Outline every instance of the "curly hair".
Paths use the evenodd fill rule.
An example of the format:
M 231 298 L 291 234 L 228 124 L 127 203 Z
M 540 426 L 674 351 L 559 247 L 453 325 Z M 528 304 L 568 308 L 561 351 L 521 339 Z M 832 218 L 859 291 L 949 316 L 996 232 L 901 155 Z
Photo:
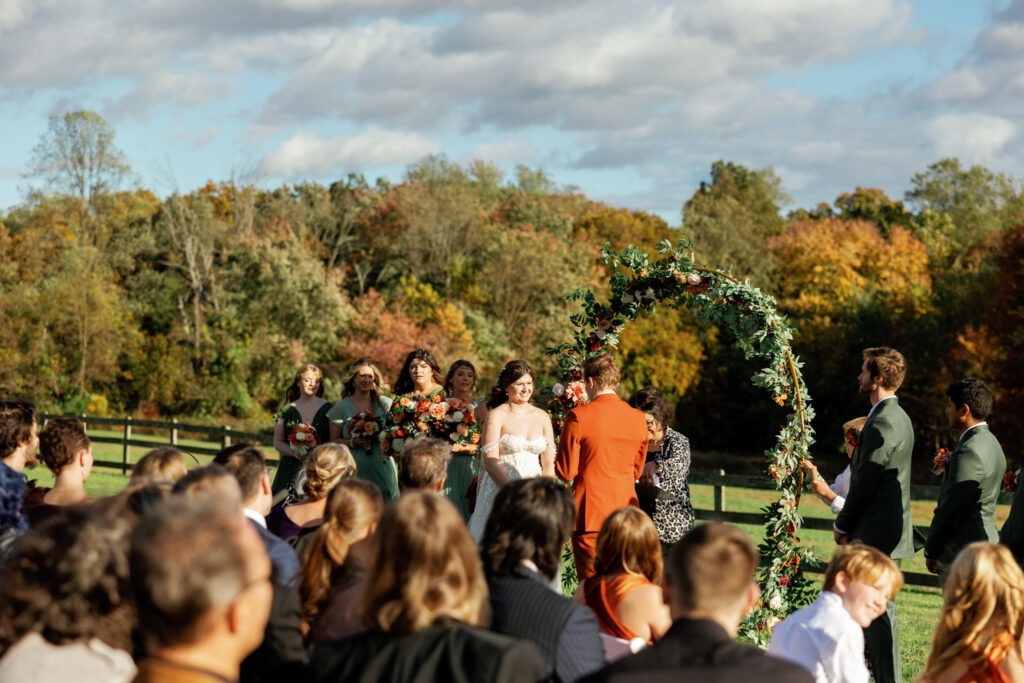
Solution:
M 2 399 L 0 403 L 0 459 L 6 459 L 22 444 L 32 440 L 32 429 L 37 420 L 34 404 L 28 401 L 12 399 Z
M 415 389 L 410 372 L 410 366 L 415 361 L 424 361 L 431 369 L 434 383 L 440 385 L 443 381 L 440 369 L 440 365 L 432 353 L 426 349 L 417 349 L 408 353 L 402 367 L 398 377 L 394 385 L 394 393 L 399 396 L 412 393 Z
M 671 426 L 673 411 L 671 404 L 661 391 L 652 386 L 645 386 L 630 397 L 627 403 L 632 407 L 650 415 L 659 422 L 662 427 L 667 428 Z
M 355 461 L 348 447 L 342 444 L 331 442 L 319 445 L 312 450 L 306 463 L 306 473 L 305 492 L 309 500 L 315 501 L 324 499 L 330 490 L 336 486 L 340 481 L 355 477 L 357 468 Z
M 81 452 L 89 448 L 91 443 L 85 431 L 85 425 L 79 418 L 72 416 L 65 416 L 55 418 L 47 422 L 39 432 L 39 447 L 41 458 L 49 470 L 56 475 L 74 463 L 75 457 Z
M 507 387 L 513 384 L 524 376 L 528 375 L 533 379 L 537 378 L 535 372 L 526 360 L 512 360 L 506 364 L 500 373 L 498 379 L 489 396 L 486 403 L 488 409 L 492 409 L 508 401 Z
M 1004 632 L 1010 635 L 1018 654 L 1021 654 L 1021 639 L 1024 634 L 1024 573 L 1007 547 L 985 542 L 976 542 L 968 545 L 959 553 L 951 566 L 943 590 L 943 606 L 922 680 L 931 679 L 946 669 L 959 657 L 969 666 L 984 661 L 998 641 L 994 636 Z
M 875 347 L 862 350 L 862 355 L 868 370 L 872 377 L 880 378 L 880 385 L 887 390 L 896 391 L 901 385 L 905 377 L 907 366 L 904 356 L 896 350 L 888 347 Z

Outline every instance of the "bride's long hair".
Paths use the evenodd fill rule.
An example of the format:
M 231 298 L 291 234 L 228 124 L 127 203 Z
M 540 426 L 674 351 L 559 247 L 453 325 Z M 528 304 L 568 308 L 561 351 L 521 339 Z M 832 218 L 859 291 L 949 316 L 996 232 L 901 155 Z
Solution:
M 535 380 L 536 376 L 534 371 L 530 365 L 524 360 L 513 360 L 506 364 L 499 375 L 497 382 L 487 399 L 487 405 L 488 409 L 493 409 L 502 404 L 508 401 L 507 387 L 514 383 L 524 376 L 528 375 Z

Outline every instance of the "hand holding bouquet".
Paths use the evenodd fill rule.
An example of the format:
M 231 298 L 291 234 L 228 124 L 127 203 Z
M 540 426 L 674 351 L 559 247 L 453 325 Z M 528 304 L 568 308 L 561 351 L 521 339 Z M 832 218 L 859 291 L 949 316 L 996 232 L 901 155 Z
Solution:
M 316 431 L 311 425 L 302 422 L 291 424 L 288 441 L 300 459 L 304 459 L 310 450 L 318 445 L 320 441 Z
M 474 447 L 480 443 L 480 426 L 477 422 L 471 406 L 456 398 L 449 398 L 443 403 L 446 407 L 445 422 L 446 438 L 454 445 Z

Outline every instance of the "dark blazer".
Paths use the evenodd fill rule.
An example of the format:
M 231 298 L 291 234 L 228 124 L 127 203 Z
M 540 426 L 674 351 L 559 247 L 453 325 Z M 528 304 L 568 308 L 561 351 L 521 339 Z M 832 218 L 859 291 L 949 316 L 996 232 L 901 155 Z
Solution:
M 604 652 L 596 619 L 592 611 L 584 606 L 551 590 L 537 573 L 523 569 L 524 575 L 494 577 L 488 584 L 492 611 L 491 630 L 533 642 L 537 647 L 553 680 L 570 683 L 604 666 Z
M 448 683 L 475 683 L 481 681 L 497 683 L 535 683 L 546 680 L 547 672 L 536 648 L 530 643 L 458 623 L 435 625 L 414 634 L 402 636 L 372 631 L 337 640 L 327 641 L 316 644 L 311 652 L 308 681 L 329 683 L 432 683 L 439 680 Z
M 925 549 L 925 556 L 935 558 L 943 565 L 949 565 L 964 546 L 975 541 L 999 542 L 999 536 L 994 523 L 994 513 L 1006 468 L 1006 461 L 1001 447 L 987 425 L 983 424 L 971 428 L 963 434 L 948 462 L 944 474 Z
M 288 543 L 271 532 L 263 526 L 250 519 L 250 522 L 257 531 L 271 561 L 276 579 L 281 584 L 297 587 L 299 577 L 300 563 L 295 551 Z
M 889 554 L 895 559 L 909 558 L 914 555 L 913 534 L 909 504 L 911 460 L 914 443 L 914 432 L 909 418 L 894 397 L 882 400 L 868 418 L 852 456 L 850 489 L 843 508 L 837 517 L 834 527 L 849 534 L 853 538 Z
M 703 683 L 734 683 L 738 681 L 755 681 L 759 683 L 813 683 L 813 678 L 807 670 L 793 663 L 771 657 L 755 647 L 736 643 L 720 625 L 713 621 L 700 619 L 678 619 L 662 638 L 652 646 L 634 655 L 630 655 L 583 679 L 580 683 L 651 683 L 687 681 L 699 681 Z

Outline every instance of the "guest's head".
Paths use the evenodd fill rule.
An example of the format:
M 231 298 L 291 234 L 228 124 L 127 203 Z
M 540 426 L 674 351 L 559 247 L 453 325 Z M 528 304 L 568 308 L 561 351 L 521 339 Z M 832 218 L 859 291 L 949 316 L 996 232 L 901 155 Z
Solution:
M 417 349 L 408 353 L 398 377 L 394 385 L 394 392 L 398 395 L 410 394 L 427 388 L 432 385 L 442 385 L 443 377 L 438 362 L 432 353 L 426 349 Z
M 858 417 L 843 424 L 844 442 L 844 446 L 848 457 L 852 457 L 854 450 L 860 441 L 860 436 L 868 417 Z
M 444 380 L 443 389 L 447 395 L 472 393 L 476 388 L 477 382 L 477 372 L 475 367 L 470 361 L 461 359 L 452 363 Z
M 660 442 L 672 421 L 673 411 L 671 404 L 661 391 L 652 386 L 646 386 L 632 395 L 628 401 L 629 405 L 645 414 L 650 442 Z
M 447 617 L 474 626 L 485 625 L 489 618 L 488 593 L 479 554 L 462 517 L 449 500 L 436 494 L 416 491 L 405 494 L 385 507 L 376 535 L 376 551 L 371 565 L 370 578 L 361 603 L 361 613 L 366 626 L 398 635 L 415 633 Z
M 133 467 L 130 482 L 135 483 L 145 480 L 164 480 L 174 484 L 188 473 L 188 469 L 182 451 L 172 446 L 165 446 L 148 451 Z
M 344 577 L 350 555 L 364 548 L 376 531 L 384 503 L 380 489 L 373 483 L 358 479 L 348 479 L 333 487 L 328 494 L 324 514 L 324 522 L 314 533 L 303 557 L 299 591 L 302 602 L 302 616 L 304 631 L 308 630 L 319 614 L 333 587 Z
M 986 420 L 991 413 L 994 400 L 991 390 L 981 379 L 963 379 L 949 385 L 946 394 L 948 398 L 946 414 L 950 427 L 961 431 L 978 422 Z
M 881 389 L 891 392 L 897 391 L 903 382 L 906 372 L 906 362 L 902 354 L 894 349 L 886 347 L 876 347 L 863 350 L 863 361 L 861 373 L 859 377 L 860 391 L 861 395 L 868 395 L 877 389 Z
M 521 403 L 529 401 L 532 396 L 535 377 L 535 372 L 526 360 L 514 360 L 507 363 L 499 374 L 498 380 L 487 399 L 487 408 L 492 409 L 509 401 Z
M 136 622 L 129 583 L 128 556 L 129 535 L 137 517 L 125 508 L 125 498 L 119 497 L 96 505 L 64 506 L 52 517 L 22 538 L 19 551 L 3 566 L 3 579 L 0 583 L 0 652 L 4 651 L 24 635 L 34 631 L 51 643 L 59 645 L 96 638 L 117 649 L 132 651 L 131 634 Z
M 34 404 L 28 401 L 13 399 L 0 399 L 0 460 L 11 469 L 20 472 L 26 467 L 34 467 L 38 463 L 36 452 L 38 441 L 38 427 Z
M 311 363 L 307 363 L 300 367 L 295 376 L 292 383 L 288 388 L 285 395 L 287 404 L 294 401 L 303 395 L 314 395 L 320 397 L 324 395 L 323 376 L 322 371 L 315 365 Z
M 173 489 L 174 493 L 193 498 L 202 497 L 209 497 L 234 507 L 242 507 L 242 495 L 238 479 L 225 467 L 216 463 L 212 463 L 205 466 L 193 469 L 175 483 Z
M 199 657 L 217 663 L 218 673 L 230 679 L 237 679 L 239 663 L 262 642 L 272 600 L 271 565 L 257 532 L 235 508 L 206 497 L 194 498 L 175 496 L 148 512 L 132 535 L 130 564 L 133 591 L 148 655 L 173 660 L 186 657 L 193 662 Z
M 1024 574 L 1007 546 L 975 541 L 961 550 L 950 567 L 943 589 L 943 606 L 922 679 L 931 679 L 947 669 L 959 658 L 964 658 L 966 664 L 983 663 L 983 655 L 978 652 L 993 644 L 993 637 L 1004 633 L 1009 635 L 1013 643 L 1020 643 L 1024 630 Z
M 85 431 L 85 426 L 78 417 L 69 416 L 55 418 L 46 423 L 38 434 L 40 454 L 44 464 L 56 477 L 69 468 L 78 468 L 83 482 L 87 480 L 93 465 L 93 459 L 91 443 Z
M 893 598 L 903 584 L 903 577 L 898 567 L 890 557 L 875 548 L 857 543 L 839 546 L 826 570 L 823 589 L 839 595 L 842 599 L 845 609 L 860 626 L 865 628 L 886 610 L 887 601 Z
M 493 503 L 481 544 L 485 572 L 488 578 L 505 575 L 523 574 L 523 560 L 532 562 L 546 579 L 553 579 L 559 568 L 562 548 L 569 538 L 575 522 L 575 505 L 569 490 L 549 477 L 512 480 L 500 489 Z
M 448 465 L 451 458 L 451 450 L 449 444 L 439 439 L 431 438 L 418 438 L 407 441 L 399 457 L 398 481 L 403 491 L 418 490 L 440 492 L 446 483 Z
M 709 619 L 718 623 L 731 635 L 736 636 L 739 623 L 759 599 L 760 591 L 753 577 L 759 561 L 759 555 L 750 539 L 740 529 L 724 523 L 711 522 L 697 526 L 677 543 L 672 551 L 664 585 L 665 597 L 673 618 Z
M 273 501 L 273 496 L 265 459 L 262 453 L 252 445 L 238 444 L 222 450 L 214 458 L 213 462 L 226 468 L 236 479 L 240 489 L 243 507 L 253 510 L 264 516 L 269 514 Z
M 358 391 L 368 392 L 371 396 L 371 400 L 375 403 L 387 387 L 377 364 L 371 358 L 361 358 L 351 364 L 343 381 L 342 398 L 353 395 Z
M 663 567 L 662 551 L 656 527 L 650 517 L 637 507 L 629 506 L 615 511 L 605 519 L 598 535 L 594 565 L 597 575 L 612 575 L 624 573 L 642 575 L 655 584 L 661 582 Z
M 331 489 L 335 487 L 339 482 L 356 476 L 356 463 L 348 447 L 337 443 L 329 442 L 318 446 L 311 451 L 306 463 L 306 478 L 304 489 L 308 500 L 312 501 L 323 500 Z
M 617 387 L 621 375 L 612 355 L 605 353 L 589 357 L 583 364 L 582 374 L 588 395 L 592 398 L 599 392 L 613 390 Z

